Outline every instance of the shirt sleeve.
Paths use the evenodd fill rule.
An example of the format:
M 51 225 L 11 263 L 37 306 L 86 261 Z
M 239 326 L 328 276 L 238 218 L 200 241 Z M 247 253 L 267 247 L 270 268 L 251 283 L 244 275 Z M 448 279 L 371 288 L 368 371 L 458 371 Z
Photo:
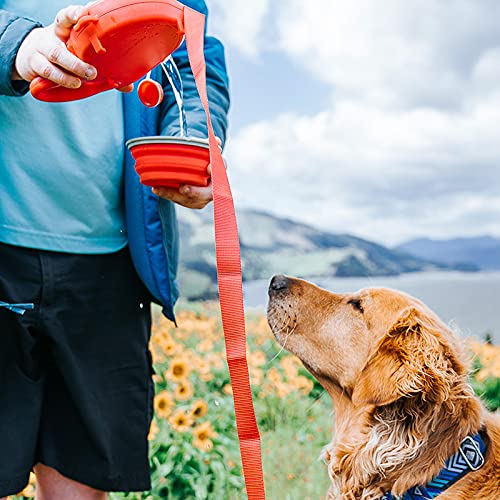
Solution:
M 34 29 L 43 25 L 31 19 L 21 17 L 0 8 L 0 95 L 11 96 L 21 96 L 27 93 L 29 88 L 29 83 L 24 81 L 12 81 L 11 77 L 18 50 L 27 35 Z

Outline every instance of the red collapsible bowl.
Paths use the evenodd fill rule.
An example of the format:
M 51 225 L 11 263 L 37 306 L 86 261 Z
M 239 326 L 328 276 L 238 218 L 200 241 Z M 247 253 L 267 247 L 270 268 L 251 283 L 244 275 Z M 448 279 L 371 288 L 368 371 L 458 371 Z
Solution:
M 85 98 L 110 89 L 124 87 L 137 81 L 166 58 L 181 44 L 184 37 L 184 6 L 175 0 L 101 0 L 89 6 L 72 30 L 67 45 L 68 49 L 82 60 L 96 67 L 98 75 L 94 81 L 83 81 L 79 89 L 68 89 L 40 77 L 34 79 L 30 86 L 31 93 L 36 99 L 52 102 L 72 101 Z
M 136 170 L 139 175 L 142 184 L 153 187 L 161 187 L 178 188 L 184 184 L 202 187 L 208 186 L 210 178 L 207 169 L 210 162 L 210 154 L 208 141 L 203 139 L 174 137 L 153 136 L 155 137 L 144 137 L 128 140 L 127 145 L 136 161 Z

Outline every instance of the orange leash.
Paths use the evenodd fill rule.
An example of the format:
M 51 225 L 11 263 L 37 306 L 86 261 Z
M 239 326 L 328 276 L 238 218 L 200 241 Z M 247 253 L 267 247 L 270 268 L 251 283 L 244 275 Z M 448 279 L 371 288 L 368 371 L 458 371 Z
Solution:
M 206 76 L 206 65 L 204 55 L 204 39 L 205 15 L 186 7 L 184 13 L 186 42 L 192 70 L 200 97 L 207 116 L 212 172 L 214 200 L 214 220 L 218 281 L 222 319 L 225 337 L 226 354 L 232 385 L 238 435 L 240 442 L 240 449 L 248 499 L 253 500 L 265 499 L 260 437 L 253 406 L 246 353 L 246 339 L 240 250 L 237 224 L 233 200 L 223 158 L 213 130 L 208 103 Z

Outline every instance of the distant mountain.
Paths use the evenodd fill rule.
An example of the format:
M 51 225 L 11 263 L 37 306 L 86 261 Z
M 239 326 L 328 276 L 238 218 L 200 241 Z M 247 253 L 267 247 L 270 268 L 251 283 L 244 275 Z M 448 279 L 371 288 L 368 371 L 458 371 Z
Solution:
M 435 240 L 424 238 L 412 240 L 396 247 L 396 250 L 403 251 L 422 259 L 431 260 L 439 263 L 466 268 L 470 266 L 484 270 L 500 270 L 500 239 L 489 236 L 481 236 L 483 237 L 463 238 L 458 238 L 446 240 Z
M 450 266 L 433 263 L 398 250 L 389 249 L 383 246 L 354 236 L 329 233 L 289 219 L 277 217 L 263 211 L 241 210 L 238 213 L 244 280 L 267 279 L 277 273 L 282 273 L 305 277 L 397 275 L 401 273 L 440 269 Z M 180 278 L 182 295 L 193 299 L 213 297 L 216 295 L 216 269 L 212 210 L 198 211 L 179 209 L 178 213 L 180 225 L 181 243 L 181 267 Z

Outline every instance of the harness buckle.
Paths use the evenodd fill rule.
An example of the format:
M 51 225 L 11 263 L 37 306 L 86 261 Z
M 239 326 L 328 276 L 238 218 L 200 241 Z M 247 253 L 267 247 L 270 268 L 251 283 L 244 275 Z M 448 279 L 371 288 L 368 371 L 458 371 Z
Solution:
M 477 443 L 471 436 L 466 436 L 468 437 L 464 438 L 460 445 L 459 451 L 462 457 L 466 463 L 472 471 L 476 471 L 484 465 L 485 461 L 484 457 Z

